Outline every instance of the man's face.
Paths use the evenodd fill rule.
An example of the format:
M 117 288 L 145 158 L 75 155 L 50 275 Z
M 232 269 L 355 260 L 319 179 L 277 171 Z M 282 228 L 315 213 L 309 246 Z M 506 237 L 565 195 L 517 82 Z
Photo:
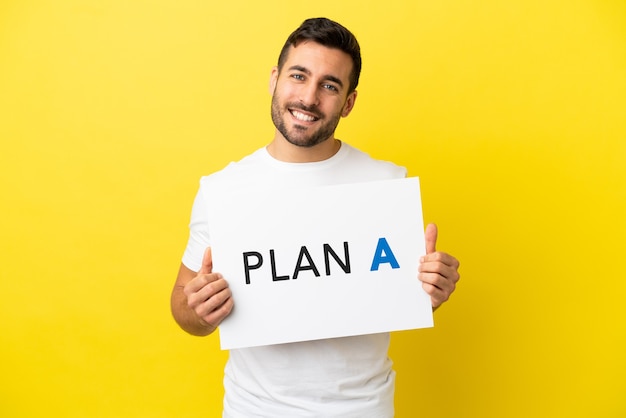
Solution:
M 270 87 L 272 94 L 272 120 L 278 131 L 290 144 L 303 147 L 312 147 L 334 136 L 334 132 L 341 118 L 350 114 L 356 98 L 356 92 L 348 93 L 350 74 L 353 64 L 349 55 L 338 49 L 328 48 L 314 42 L 307 41 L 291 48 L 288 56 L 280 72 L 275 67 L 272 72 Z

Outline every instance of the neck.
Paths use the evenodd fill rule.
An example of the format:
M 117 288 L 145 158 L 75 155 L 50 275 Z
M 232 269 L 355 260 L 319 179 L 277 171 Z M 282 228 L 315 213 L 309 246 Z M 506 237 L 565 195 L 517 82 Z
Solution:
M 286 140 L 278 133 L 271 143 L 267 147 L 268 153 L 274 158 L 280 161 L 294 163 L 299 163 L 318 162 L 328 159 L 337 153 L 341 147 L 341 143 L 338 139 L 331 137 L 312 147 L 303 147 L 292 144 Z

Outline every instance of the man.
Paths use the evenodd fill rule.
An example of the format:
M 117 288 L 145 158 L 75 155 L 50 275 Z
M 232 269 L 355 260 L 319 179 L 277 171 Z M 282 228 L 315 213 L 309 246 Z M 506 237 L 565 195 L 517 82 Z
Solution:
M 361 64 L 360 50 L 357 40 L 345 27 L 327 19 L 308 19 L 290 35 L 271 74 L 270 89 L 272 96 L 271 116 L 277 131 L 269 145 L 218 172 L 203 178 L 193 207 L 189 240 L 171 298 L 173 316 L 185 331 L 195 335 L 209 335 L 232 311 L 234 302 L 225 277 L 213 271 L 206 207 L 219 203 L 222 192 L 239 187 L 273 187 L 290 188 L 380 180 L 406 177 L 406 170 L 388 162 L 377 161 L 333 137 L 340 118 L 349 115 L 355 104 Z M 231 350 L 225 370 L 224 417 L 271 417 L 319 416 L 356 417 L 393 417 L 394 372 L 387 356 L 389 333 L 377 334 Z M 425 237 L 428 253 L 420 260 L 419 277 L 435 309 L 448 299 L 459 279 L 458 262 L 454 257 L 435 250 L 437 231 L 435 225 L 428 225 Z M 299 208 L 279 208 L 293 211 Z

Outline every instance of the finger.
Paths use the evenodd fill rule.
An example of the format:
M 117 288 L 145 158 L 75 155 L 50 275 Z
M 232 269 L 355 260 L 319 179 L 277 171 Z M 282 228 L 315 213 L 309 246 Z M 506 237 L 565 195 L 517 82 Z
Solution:
M 198 272 L 198 274 L 207 274 L 212 272 L 212 258 L 211 247 L 207 247 L 204 254 L 201 268 Z
M 430 295 L 434 308 L 443 302 L 447 301 L 451 295 L 455 290 L 458 279 L 456 280 L 446 278 L 438 274 L 430 273 L 421 273 L 419 278 L 425 291 Z
M 436 252 L 436 244 L 438 233 L 437 227 L 433 222 L 427 225 L 425 232 L 425 236 L 426 254 L 430 254 Z
M 211 298 L 216 294 L 229 287 L 227 281 L 219 274 L 213 274 L 205 276 L 208 280 L 204 286 L 196 291 L 195 296 L 196 297 L 201 300 L 207 300 Z
M 195 312 L 201 317 L 208 315 L 223 305 L 227 300 L 231 298 L 232 294 L 230 289 L 226 287 L 219 291 L 213 294 L 208 298 L 201 303 L 194 307 Z
M 458 269 L 460 265 L 458 260 L 454 257 L 446 253 L 442 252 L 435 252 L 427 255 L 421 258 L 420 263 L 421 261 L 420 267 L 421 271 L 426 271 L 432 269 L 436 269 L 438 264 L 442 264 L 453 268 Z
M 203 297 L 208 298 L 214 293 L 218 291 L 223 287 L 227 287 L 228 286 L 222 275 L 219 273 L 211 273 L 209 274 L 199 274 L 193 279 L 187 283 L 183 289 L 184 293 L 189 297 L 193 294 L 195 294 L 199 297 Z M 221 282 L 226 284 L 222 286 Z
M 452 292 L 454 289 L 458 280 L 458 276 L 455 272 L 450 272 L 450 277 L 447 277 L 441 274 L 437 273 L 429 273 L 420 273 L 418 277 L 421 282 L 429 284 L 439 289 Z
M 206 315 L 202 316 L 202 320 L 214 328 L 217 328 L 220 324 L 230 313 L 233 309 L 234 305 L 232 297 L 230 297 L 224 301 L 224 303 Z
M 435 309 L 448 300 L 450 296 L 450 294 L 428 283 L 422 282 L 422 286 L 426 293 L 430 296 L 432 308 Z
M 418 269 L 419 275 L 420 280 L 428 275 L 438 276 L 453 283 L 459 282 L 460 276 L 457 267 L 447 265 L 439 262 L 427 262 L 420 265 Z

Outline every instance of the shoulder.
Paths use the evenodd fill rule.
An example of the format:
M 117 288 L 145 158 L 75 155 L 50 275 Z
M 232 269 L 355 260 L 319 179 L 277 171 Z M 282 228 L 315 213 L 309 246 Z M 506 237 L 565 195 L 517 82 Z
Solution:
M 396 164 L 392 162 L 373 158 L 371 155 L 348 144 L 344 143 L 346 158 L 347 163 L 360 169 L 360 171 L 366 171 L 377 179 L 389 179 L 406 177 L 407 171 L 405 167 Z
M 265 157 L 264 149 L 262 148 L 244 157 L 240 160 L 231 162 L 220 170 L 200 178 L 200 188 L 212 188 L 216 187 L 225 188 L 231 188 L 240 183 L 244 183 L 248 181 L 253 173 L 258 172 L 260 167 L 263 165 Z

